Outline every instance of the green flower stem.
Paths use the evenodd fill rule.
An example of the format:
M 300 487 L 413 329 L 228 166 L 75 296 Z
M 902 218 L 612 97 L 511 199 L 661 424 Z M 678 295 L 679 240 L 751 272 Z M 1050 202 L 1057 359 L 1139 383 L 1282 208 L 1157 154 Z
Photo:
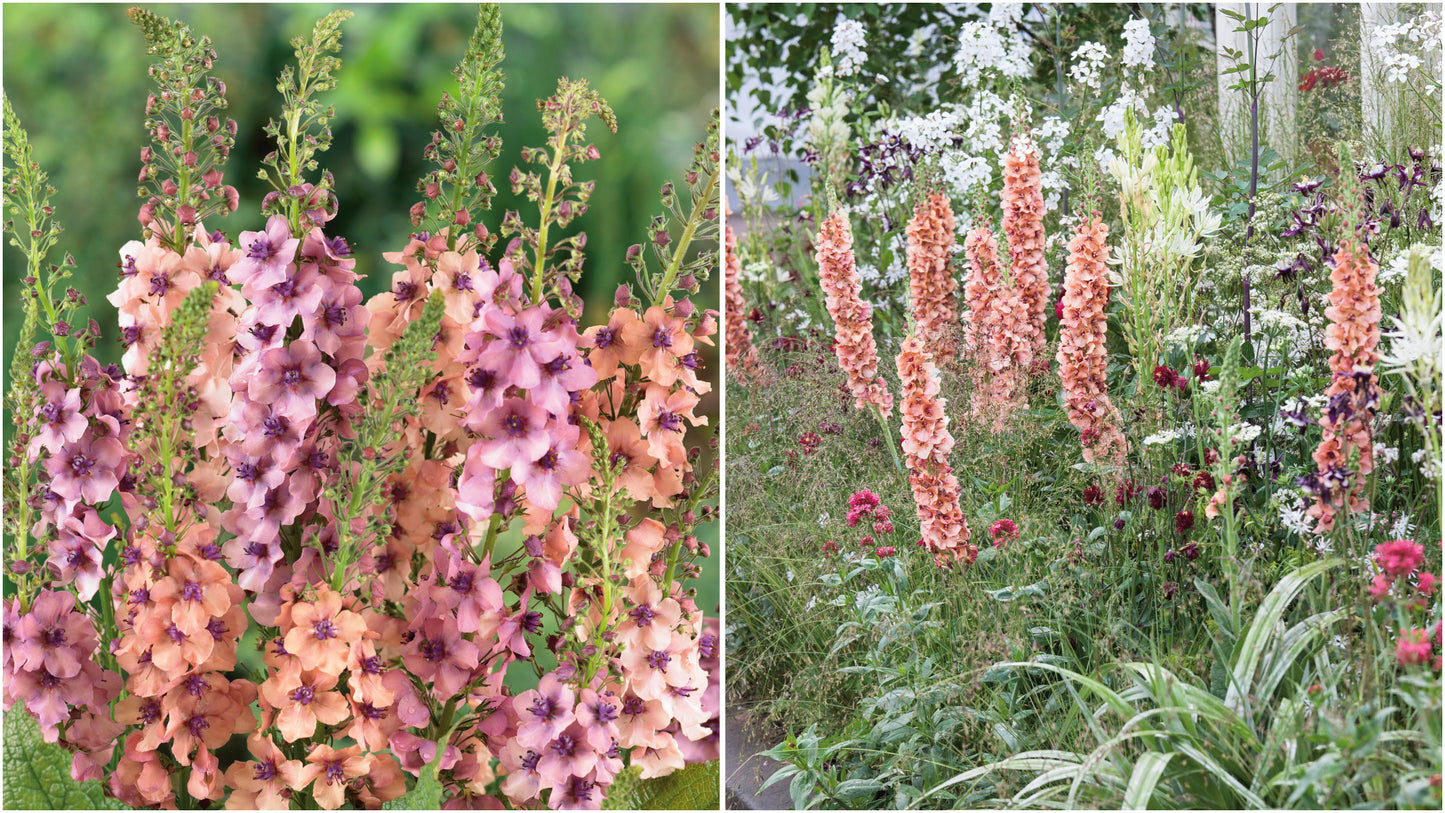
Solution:
M 898 453 L 897 445 L 894 441 L 889 420 L 876 403 L 873 407 L 873 413 L 878 420 L 884 435 L 884 442 L 889 451 L 895 467 L 898 472 L 906 475 L 907 471 Z
M 541 215 L 535 250 L 535 262 L 532 282 L 531 301 L 534 306 L 542 301 L 544 292 L 544 272 L 548 234 L 560 168 L 562 163 L 563 149 L 561 143 L 554 149 L 552 161 L 548 165 L 548 183 L 541 209 Z
M 674 286 L 678 277 L 689 246 L 702 222 L 707 210 L 711 208 L 721 171 L 718 165 L 714 165 L 714 170 L 709 176 L 703 188 L 703 193 L 695 198 L 695 204 L 690 214 L 663 276 L 661 283 L 653 293 L 652 304 L 658 304 Z

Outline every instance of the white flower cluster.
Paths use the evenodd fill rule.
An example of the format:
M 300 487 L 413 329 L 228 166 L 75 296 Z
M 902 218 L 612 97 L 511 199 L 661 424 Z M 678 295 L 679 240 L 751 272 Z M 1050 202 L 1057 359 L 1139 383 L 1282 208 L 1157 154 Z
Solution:
M 1071 78 L 1082 85 L 1097 91 L 1101 90 L 1101 78 L 1108 55 L 1107 49 L 1100 43 L 1089 41 L 1084 43 L 1073 53 L 1070 74 Z
M 1432 51 L 1438 55 L 1441 47 L 1442 19 L 1439 11 L 1428 9 L 1417 17 L 1402 23 L 1376 26 L 1371 32 L 1369 46 L 1385 70 L 1385 77 L 1388 82 L 1403 84 L 1409 82 L 1412 76 L 1424 63 L 1421 54 Z M 1438 72 L 1441 60 L 1435 59 L 1435 66 Z
M 1145 446 L 1172 444 L 1176 441 L 1187 438 L 1197 437 L 1197 428 L 1190 423 L 1177 428 L 1161 431 L 1145 438 L 1143 442 Z
M 1026 39 L 1016 33 L 1016 20 L 1010 12 L 996 17 L 991 13 L 989 22 L 973 21 L 964 23 L 958 35 L 959 49 L 955 52 L 954 63 L 965 87 L 976 87 L 983 83 L 985 71 L 995 71 L 1005 77 L 1023 78 L 1031 74 L 1030 48 Z
M 1153 54 L 1156 42 L 1150 31 L 1149 24 L 1145 19 L 1135 18 L 1125 24 L 1124 31 L 1125 46 L 1122 56 L 1123 65 L 1138 67 L 1145 71 L 1151 71 L 1154 66 Z
M 1439 479 L 1442 463 L 1440 459 L 1432 457 L 1427 449 L 1418 449 L 1412 456 L 1412 462 L 1416 464 L 1422 476 L 1429 480 L 1435 480 Z
M 1275 492 L 1271 501 L 1278 509 L 1281 526 L 1289 531 L 1306 538 L 1312 536 L 1314 529 L 1314 520 L 1307 513 L 1310 502 L 1302 493 L 1291 489 L 1283 488 Z
M 1164 341 L 1167 348 L 1172 349 L 1178 349 L 1192 352 L 1201 340 L 1208 338 L 1212 332 L 1202 324 L 1189 324 L 1175 329 L 1166 335 Z
M 837 77 L 853 76 L 866 61 L 864 26 L 860 21 L 844 19 L 838 22 L 831 35 L 831 54 Z

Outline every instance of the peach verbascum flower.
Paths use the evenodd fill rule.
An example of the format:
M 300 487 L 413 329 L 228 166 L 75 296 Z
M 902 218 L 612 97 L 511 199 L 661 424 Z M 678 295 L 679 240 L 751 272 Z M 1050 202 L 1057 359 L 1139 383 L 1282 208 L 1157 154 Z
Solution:
M 1016 136 L 1004 163 L 1004 184 L 1001 198 L 1003 209 L 1002 224 L 1008 240 L 1012 276 L 1024 311 L 1020 316 L 1030 354 L 1029 363 L 1045 358 L 1045 320 L 1050 298 L 1050 285 L 1045 257 L 1044 206 L 1038 148 L 1027 135 Z
M 747 303 L 739 280 L 741 267 L 737 249 L 737 237 L 731 226 L 725 226 L 725 270 L 726 360 L 728 369 L 739 383 L 746 384 L 754 382 L 761 384 L 766 382 L 766 373 L 762 367 L 747 324 Z
M 1333 352 L 1330 361 L 1333 377 L 1324 394 L 1328 399 L 1320 420 L 1324 435 L 1313 455 L 1318 470 L 1306 485 L 1315 491 L 1316 502 L 1307 513 L 1316 520 L 1316 533 L 1332 531 L 1337 510 L 1343 508 L 1350 512 L 1368 511 L 1370 502 L 1365 494 L 1366 479 L 1373 469 L 1373 441 L 1370 423 L 1379 405 L 1380 393 L 1374 369 L 1379 357 L 1381 306 L 1376 280 L 1377 268 L 1365 243 L 1349 238 L 1342 241 L 1333 257 L 1332 288 L 1325 313 L 1329 323 L 1323 345 Z
M 959 502 L 959 484 L 947 459 L 954 442 L 948 429 L 943 400 L 937 396 L 940 388 L 936 368 L 925 351 L 922 340 L 917 335 L 911 335 L 904 340 L 896 363 L 903 387 L 900 408 L 902 419 L 902 444 L 910 474 L 909 478 L 918 512 L 923 544 L 934 553 L 939 567 L 951 567 L 954 562 L 970 563 L 976 558 L 977 548 L 969 542 L 970 533 Z
M 970 416 L 977 420 L 987 420 L 990 412 L 992 357 L 999 325 L 998 300 L 1004 286 L 999 262 L 997 241 L 991 226 L 986 221 L 971 231 L 965 240 L 964 249 L 971 269 L 964 290 L 966 308 L 962 317 L 965 354 L 970 362 L 971 392 Z
M 1106 241 L 1108 230 L 1097 212 L 1092 212 L 1090 223 L 1080 223 L 1069 245 L 1069 259 L 1065 275 L 1059 350 L 1057 354 L 1070 422 L 1080 430 L 1084 461 L 1122 466 L 1127 448 L 1125 439 L 1117 424 L 1118 413 L 1108 397 L 1106 334 L 1109 291 L 1107 268 L 1109 250 Z
M 872 333 L 872 307 L 861 300 L 861 283 L 854 260 L 851 227 L 842 212 L 834 211 L 823 223 L 817 238 L 816 256 L 821 282 L 826 295 L 826 306 L 835 323 L 836 331 L 834 347 L 840 366 L 847 375 L 849 387 L 860 409 L 875 405 L 884 416 L 892 412 L 892 396 L 878 372 L 877 348 Z
M 951 335 L 953 326 L 958 319 L 956 296 L 957 284 L 951 273 L 950 264 L 955 243 L 955 219 L 946 195 L 933 191 L 926 201 L 920 200 L 906 228 L 907 240 L 907 265 L 909 273 L 913 316 L 920 339 L 940 363 L 953 359 L 955 352 L 955 338 Z

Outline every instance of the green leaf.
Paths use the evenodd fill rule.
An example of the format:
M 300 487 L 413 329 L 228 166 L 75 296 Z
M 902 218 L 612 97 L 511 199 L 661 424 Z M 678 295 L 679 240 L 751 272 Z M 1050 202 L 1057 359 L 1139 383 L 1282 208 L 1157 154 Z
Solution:
M 603 803 L 603 810 L 715 810 L 719 808 L 720 762 L 716 761 L 698 763 L 662 777 L 648 780 L 639 779 L 640 768 L 633 766 L 619 774 L 614 780 Z
M 1122 807 L 1127 810 L 1146 810 L 1161 776 L 1174 754 L 1172 753 L 1160 753 L 1151 751 L 1142 755 L 1136 764 L 1129 780 Z
M 439 809 L 443 789 L 438 774 L 443 750 L 439 748 L 437 754 L 430 763 L 423 767 L 416 786 L 408 793 L 383 805 L 383 809 L 394 810 L 432 810 Z
M 103 787 L 99 781 L 76 782 L 70 778 L 71 754 L 59 745 L 44 742 L 35 721 L 28 713 L 18 709 L 3 715 L 3 759 L 5 779 L 3 786 L 3 807 L 7 809 L 97 809 L 120 810 L 127 809 L 123 804 L 104 795 Z

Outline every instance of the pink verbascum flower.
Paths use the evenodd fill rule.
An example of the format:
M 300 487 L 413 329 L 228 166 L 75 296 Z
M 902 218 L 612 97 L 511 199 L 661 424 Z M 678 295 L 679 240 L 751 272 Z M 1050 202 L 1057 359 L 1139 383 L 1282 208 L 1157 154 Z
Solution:
M 1329 365 L 1334 375 L 1324 394 L 1328 400 L 1320 419 L 1323 437 L 1313 456 L 1322 485 L 1308 514 L 1316 519 L 1316 533 L 1324 533 L 1333 529 L 1337 511 L 1342 508 L 1352 513 L 1369 510 L 1369 501 L 1365 491 L 1366 481 L 1373 468 L 1373 441 L 1370 424 L 1381 397 L 1374 369 L 1379 357 L 1381 306 L 1376 280 L 1377 268 L 1364 241 L 1348 238 L 1341 242 L 1333 257 L 1332 288 L 1325 314 L 1329 321 L 1323 345 L 1332 352 Z
M 956 351 L 953 330 L 958 319 L 956 296 L 957 285 L 950 268 L 955 240 L 955 219 L 947 198 L 942 192 L 932 192 L 927 199 L 919 201 L 906 228 L 907 241 L 906 260 L 909 273 L 913 318 L 916 332 L 923 344 L 940 364 L 952 359 Z
M 728 370 L 740 384 L 765 383 L 767 376 L 758 357 L 757 349 L 753 344 L 747 318 L 749 310 L 740 281 L 741 266 L 736 235 L 730 225 L 725 225 L 725 290 L 726 362 Z M 729 209 L 724 216 L 731 214 Z
M 1050 301 L 1050 287 L 1047 264 L 1044 255 L 1046 243 L 1043 221 L 1045 211 L 1038 148 L 1027 135 L 1015 136 L 1009 152 L 1005 157 L 1003 171 L 1004 184 L 1001 199 L 1003 211 L 1002 225 L 1008 240 L 1013 287 L 1017 288 L 1021 311 L 1017 316 L 1030 360 L 1043 360 L 1046 340 L 1044 325 Z
M 262 290 L 285 281 L 288 266 L 293 262 L 300 240 L 291 236 L 285 217 L 271 216 L 264 231 L 250 232 L 241 232 L 239 242 L 245 256 L 227 271 L 230 281 L 255 290 Z
M 834 212 L 822 223 L 816 242 L 816 257 L 820 278 L 826 297 L 825 303 L 836 329 L 834 349 L 858 408 L 875 407 L 885 416 L 891 413 L 893 400 L 885 382 L 879 375 L 876 343 L 872 334 L 872 307 L 861 300 L 861 282 L 856 267 L 852 246 L 853 241 L 850 224 L 841 212 Z
M 1107 330 L 1107 307 L 1109 297 L 1107 227 L 1095 211 L 1090 222 L 1080 222 L 1069 245 L 1069 259 L 1065 275 L 1059 350 L 1057 356 L 1069 420 L 1082 433 L 1084 461 L 1122 467 L 1127 449 L 1126 441 L 1118 426 L 1118 414 L 1108 395 L 1106 334 Z
M 980 420 L 991 420 L 989 397 L 992 390 L 989 381 L 994 368 L 992 354 L 995 347 L 994 338 L 998 329 L 999 315 L 995 307 L 1000 291 L 1004 288 L 998 255 L 997 241 L 992 229 L 986 222 L 972 230 L 965 239 L 964 250 L 969 262 L 970 271 L 964 290 L 966 309 L 963 315 L 963 336 L 966 356 L 971 363 L 969 369 L 972 383 L 971 416 Z
M 916 335 L 910 335 L 904 341 L 896 363 L 904 393 L 899 407 L 902 415 L 902 443 L 921 527 L 923 544 L 940 557 L 952 557 L 953 562 L 971 563 L 977 557 L 977 548 L 969 542 L 970 532 L 960 506 L 958 482 L 947 459 L 954 442 L 948 430 L 943 400 L 938 397 L 939 385 L 937 371 Z
M 248 384 L 248 396 L 253 402 L 273 405 L 277 411 L 294 421 L 308 422 L 316 417 L 317 411 L 316 402 L 325 398 L 337 381 L 336 371 L 324 361 L 320 351 L 310 341 L 298 340 L 284 347 L 270 349 L 260 355 L 260 368 Z

